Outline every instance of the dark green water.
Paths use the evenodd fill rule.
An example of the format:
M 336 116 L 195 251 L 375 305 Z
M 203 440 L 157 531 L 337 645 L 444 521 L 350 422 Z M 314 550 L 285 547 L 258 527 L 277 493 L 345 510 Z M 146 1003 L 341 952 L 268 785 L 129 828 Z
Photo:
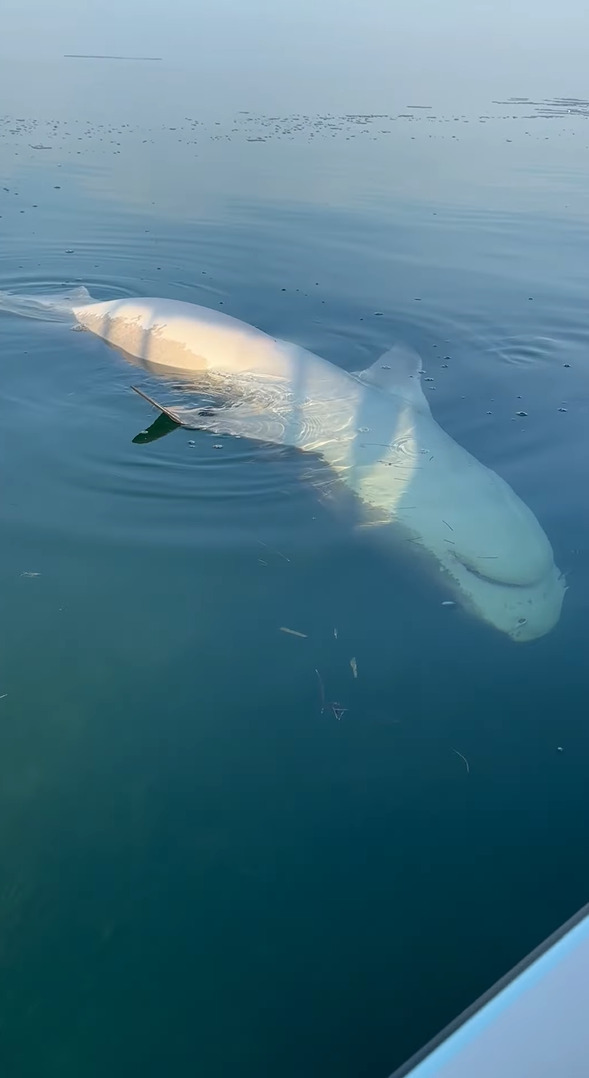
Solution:
M 136 96 L 115 108 L 112 86 L 95 96 L 81 68 L 71 69 L 69 92 L 46 103 L 24 80 L 0 126 L 0 289 L 43 292 L 82 282 L 95 297 L 158 295 L 209 304 L 305 346 L 351 370 L 367 365 L 397 338 L 414 345 L 424 357 L 432 410 L 444 429 L 508 480 L 539 516 L 570 583 L 561 621 L 548 637 L 520 647 L 442 603 L 444 594 L 410 562 L 402 563 L 354 529 L 353 511 L 320 497 L 321 474 L 308 460 L 239 441 L 180 430 L 148 445 L 132 442 L 154 415 L 128 388 L 142 376 L 100 341 L 57 325 L 1 316 L 0 448 L 2 453 L 0 699 L 0 1066 L 4 1078 L 153 1078 L 168 1075 L 383 1078 L 584 902 L 589 894 L 587 768 L 587 616 L 589 585 L 587 422 L 589 415 L 587 288 L 589 132 L 585 105 L 531 104 L 410 110 L 402 100 L 376 117 L 202 111 L 171 96 L 149 120 L 149 69 L 132 69 Z M 328 701 L 346 708 L 341 720 L 322 703 L 318 672 Z

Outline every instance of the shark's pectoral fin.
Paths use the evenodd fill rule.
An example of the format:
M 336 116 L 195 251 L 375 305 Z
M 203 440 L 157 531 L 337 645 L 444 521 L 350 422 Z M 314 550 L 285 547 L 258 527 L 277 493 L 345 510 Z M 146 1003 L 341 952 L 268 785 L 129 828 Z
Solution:
M 354 376 L 363 383 L 377 388 L 408 401 L 418 410 L 430 415 L 430 408 L 422 389 L 421 378 L 423 371 L 421 357 L 412 349 L 404 345 L 397 344 L 387 351 L 369 367 L 362 371 L 354 372 Z
M 155 408 L 175 426 L 191 430 L 207 431 L 220 436 L 224 435 L 247 438 L 254 441 L 281 444 L 285 441 L 285 421 L 283 415 L 275 409 L 262 409 L 247 402 L 226 405 L 221 407 L 168 407 L 156 401 L 134 385 L 133 390 Z M 149 440 L 143 431 L 136 439 L 140 440 Z
M 214 420 L 226 410 L 208 407 L 194 408 L 171 408 L 153 399 L 137 387 L 131 386 L 134 391 L 151 405 L 162 413 L 159 419 L 166 418 L 173 428 L 181 427 L 194 430 L 216 430 Z M 152 427 L 155 427 L 156 420 Z
M 160 412 L 172 423 L 174 427 L 183 426 L 183 422 L 179 415 L 172 410 L 150 397 L 136 386 L 131 386 L 132 390 L 135 392 Z

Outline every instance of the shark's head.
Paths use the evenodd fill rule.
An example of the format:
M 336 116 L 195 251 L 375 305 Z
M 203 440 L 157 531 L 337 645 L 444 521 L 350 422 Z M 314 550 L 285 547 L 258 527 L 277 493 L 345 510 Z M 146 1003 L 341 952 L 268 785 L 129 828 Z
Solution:
M 478 617 L 520 643 L 546 635 L 558 621 L 566 588 L 564 579 L 555 565 L 552 547 L 536 516 L 499 475 L 479 462 L 445 432 L 434 420 L 419 381 L 420 360 L 405 349 L 394 349 L 360 376 L 355 422 L 358 414 L 369 419 L 370 437 L 358 437 L 351 445 L 343 472 L 348 483 L 359 494 L 365 506 L 383 514 L 383 519 L 398 523 L 404 537 L 433 556 L 460 603 Z
M 496 473 L 476 463 L 460 472 L 457 459 L 464 451 L 453 455 L 460 481 L 456 490 L 452 483 L 445 489 L 448 502 L 445 517 L 435 539 L 441 564 L 458 587 L 462 603 L 483 619 L 518 642 L 533 640 L 547 634 L 558 622 L 566 589 L 565 579 L 555 564 L 551 544 L 533 512 Z M 453 532 L 447 529 L 450 522 Z

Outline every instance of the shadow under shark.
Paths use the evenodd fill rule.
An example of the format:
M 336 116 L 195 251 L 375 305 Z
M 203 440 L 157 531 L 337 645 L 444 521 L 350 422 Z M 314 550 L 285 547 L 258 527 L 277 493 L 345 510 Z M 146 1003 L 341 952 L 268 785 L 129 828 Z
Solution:
M 535 516 L 506 482 L 458 445 L 436 422 L 421 388 L 421 359 L 409 349 L 396 345 L 366 370 L 351 374 L 297 345 L 275 338 L 226 314 L 183 302 L 155 298 L 123 299 L 94 303 L 85 288 L 51 296 L 18 296 L 0 292 L 0 310 L 78 325 L 101 337 L 135 363 L 155 374 L 181 375 L 194 386 L 226 402 L 217 407 L 166 407 L 148 399 L 162 415 L 134 440 L 147 441 L 168 433 L 175 425 L 296 448 L 319 456 L 354 494 L 370 522 L 390 526 L 434 559 L 444 580 L 465 609 L 518 642 L 541 638 L 559 621 L 565 590 L 564 578 L 555 565 L 551 545 Z

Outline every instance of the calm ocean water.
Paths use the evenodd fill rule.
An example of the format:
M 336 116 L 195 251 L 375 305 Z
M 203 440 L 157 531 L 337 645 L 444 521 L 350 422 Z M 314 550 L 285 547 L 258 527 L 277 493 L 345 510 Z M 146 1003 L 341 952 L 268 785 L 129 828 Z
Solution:
M 155 1078 L 163 1075 L 383 1078 L 588 899 L 587 703 L 589 331 L 587 321 L 589 104 L 565 99 L 436 102 L 416 96 L 384 101 L 378 115 L 304 108 L 279 113 L 204 103 L 155 65 L 62 60 L 30 75 L 6 70 L 0 131 L 0 289 L 46 292 L 83 282 L 95 297 L 158 295 L 211 305 L 313 350 L 351 371 L 366 366 L 397 339 L 422 353 L 432 411 L 445 430 L 508 480 L 540 518 L 570 585 L 559 626 L 543 639 L 520 647 L 443 603 L 444 594 L 410 561 L 402 563 L 356 530 L 353 510 L 322 498 L 320 470 L 298 455 L 182 430 L 147 445 L 132 440 L 155 416 L 129 388 L 143 376 L 99 340 L 63 327 L 1 315 L 0 437 L 3 466 L 0 541 L 0 822 L 0 1069 L 4 1078 Z M 344 715 L 321 711 L 321 685 Z

